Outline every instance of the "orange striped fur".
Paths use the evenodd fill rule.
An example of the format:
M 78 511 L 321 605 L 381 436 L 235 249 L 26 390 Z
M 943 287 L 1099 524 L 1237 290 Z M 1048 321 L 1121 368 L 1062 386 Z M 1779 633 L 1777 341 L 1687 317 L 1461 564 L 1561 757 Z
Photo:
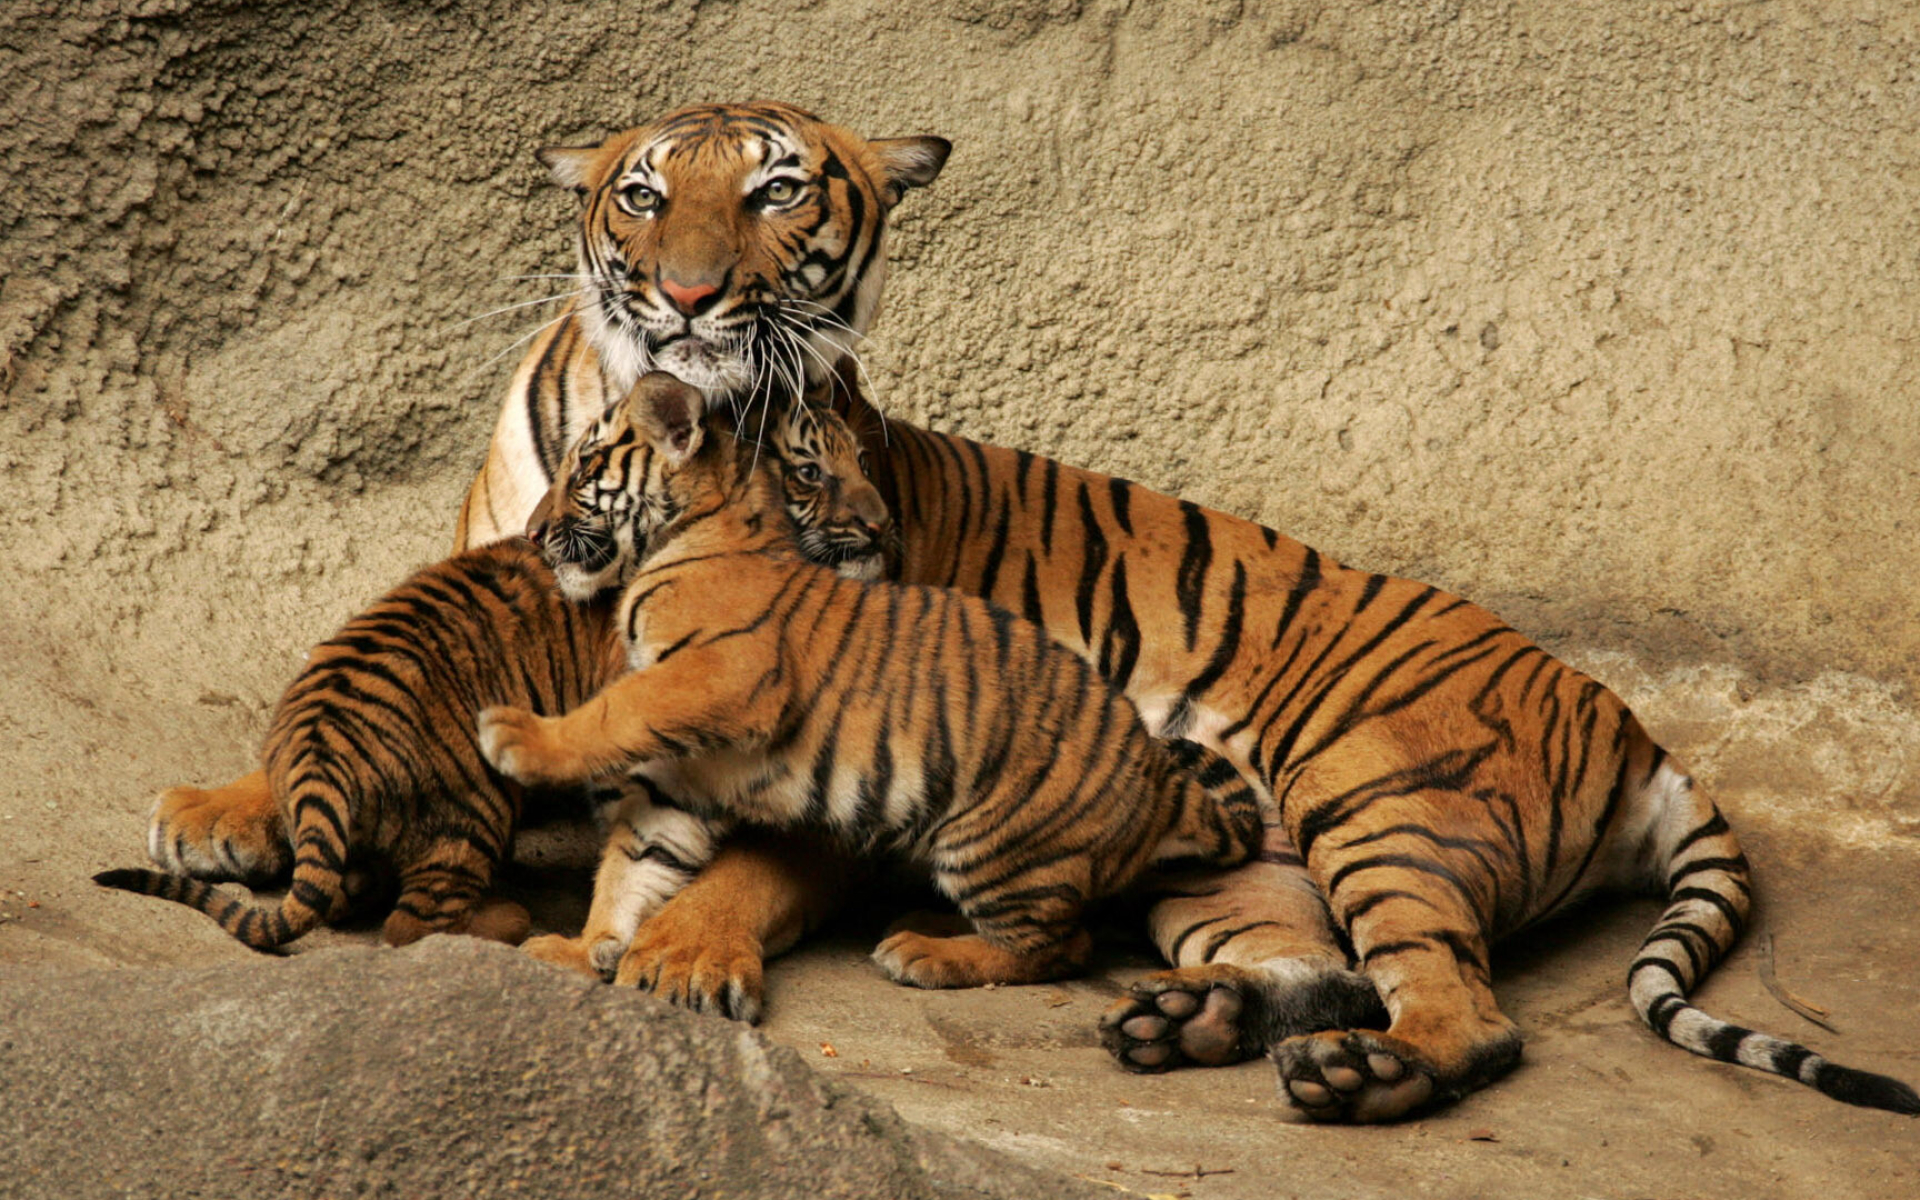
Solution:
M 608 629 L 608 604 L 580 606 L 562 600 L 547 566 L 527 541 L 517 538 L 468 552 L 418 572 L 317 648 L 281 700 L 262 749 L 263 772 L 228 786 L 229 794 L 265 788 L 292 867 L 291 887 L 277 907 L 249 904 L 189 875 L 139 869 L 106 871 L 94 877 L 100 884 L 164 897 L 207 913 L 237 940 L 264 951 L 346 915 L 348 871 L 381 865 L 396 875 L 400 892 L 382 931 L 388 944 L 404 945 L 432 932 L 466 932 L 517 943 L 527 932 L 526 912 L 508 900 L 483 901 L 499 864 L 506 858 L 523 799 L 519 786 L 488 769 L 472 736 L 472 723 L 483 706 L 506 703 L 560 713 L 594 693 L 619 666 L 618 642 Z M 166 850 L 207 841 L 155 823 L 156 862 L 178 868 L 191 860 Z
M 1257 797 L 1230 766 L 1191 742 L 1170 748 L 1150 738 L 1130 705 L 1036 626 L 958 592 L 847 580 L 803 557 L 772 460 L 725 432 L 703 433 L 700 392 L 655 373 L 604 416 L 563 466 L 549 520 L 555 529 L 617 513 L 616 541 L 645 547 L 617 608 L 633 670 L 564 717 L 499 707 L 481 714 L 480 742 L 494 766 L 525 783 L 566 784 L 645 767 L 673 800 L 630 801 L 621 819 L 653 855 L 610 846 L 597 886 L 633 895 L 596 895 L 596 908 L 657 903 L 709 856 L 715 833 L 736 822 L 827 830 L 861 854 L 887 847 L 930 866 L 935 883 L 972 923 L 972 935 L 942 938 L 906 930 L 883 941 L 874 956 L 895 979 L 923 987 L 1047 980 L 1079 967 L 1090 942 L 1077 920 L 1087 902 L 1122 891 L 1151 868 L 1175 861 L 1233 865 L 1256 852 L 1261 830 Z M 603 968 L 595 942 L 585 953 Z

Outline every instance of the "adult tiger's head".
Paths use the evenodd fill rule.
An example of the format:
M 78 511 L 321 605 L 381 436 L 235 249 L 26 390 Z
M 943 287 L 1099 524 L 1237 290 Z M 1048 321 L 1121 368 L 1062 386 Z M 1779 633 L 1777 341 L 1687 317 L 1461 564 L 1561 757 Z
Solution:
M 794 404 L 783 412 L 766 447 L 721 431 L 709 435 L 701 392 L 663 372 L 645 376 L 571 446 L 554 484 L 530 518 L 527 534 L 540 546 L 563 592 L 577 602 L 626 583 L 654 543 L 679 521 L 730 504 L 769 515 L 796 540 L 803 556 L 852 578 L 874 579 L 884 572 L 894 535 L 887 506 L 865 473 L 860 443 L 839 415 Z
M 578 244 L 581 322 L 617 388 L 629 387 L 648 371 L 666 370 L 712 397 L 799 392 L 808 380 L 818 384 L 866 330 L 876 313 L 885 271 L 885 216 L 908 189 L 932 183 L 947 159 L 951 143 L 936 137 L 867 140 L 788 105 L 696 106 L 615 136 L 596 147 L 543 149 L 539 159 L 584 202 Z
M 784 410 L 771 447 L 780 463 L 786 511 L 797 527 L 802 551 L 809 560 L 833 567 L 845 577 L 870 580 L 884 576 L 889 555 L 898 541 L 886 504 L 869 477 L 868 457 L 858 437 L 837 413 L 795 401 Z

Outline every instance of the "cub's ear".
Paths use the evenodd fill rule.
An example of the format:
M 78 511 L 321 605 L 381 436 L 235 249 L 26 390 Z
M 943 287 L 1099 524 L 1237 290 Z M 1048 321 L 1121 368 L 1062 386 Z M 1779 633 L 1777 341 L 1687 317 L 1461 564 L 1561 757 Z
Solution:
M 908 189 L 927 186 L 937 178 L 953 148 L 951 142 L 941 137 L 926 136 L 920 137 L 876 140 L 868 143 L 881 167 L 885 184 L 884 197 L 889 207 L 897 203 Z
M 555 181 L 584 198 L 587 192 L 586 179 L 600 147 L 547 147 L 536 151 L 536 157 L 549 171 Z
M 675 468 L 681 466 L 696 453 L 703 441 L 702 417 L 705 407 L 704 394 L 668 373 L 656 371 L 641 377 L 629 397 L 636 423 L 653 447 Z

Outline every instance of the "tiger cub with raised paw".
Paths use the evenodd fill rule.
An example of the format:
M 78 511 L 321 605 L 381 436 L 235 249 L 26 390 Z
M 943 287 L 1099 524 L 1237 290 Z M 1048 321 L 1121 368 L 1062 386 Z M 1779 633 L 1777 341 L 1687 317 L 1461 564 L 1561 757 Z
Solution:
M 206 913 L 238 940 L 258 950 L 276 948 L 348 913 L 348 873 L 375 865 L 396 875 L 399 893 L 382 931 L 388 945 L 405 945 L 433 932 L 465 932 L 517 945 L 527 934 L 528 914 L 515 902 L 485 898 L 497 867 L 507 856 L 523 802 L 522 787 L 487 768 L 472 734 L 476 714 L 488 705 L 508 704 L 562 713 L 592 695 L 622 668 L 620 639 L 609 629 L 610 603 L 579 605 L 559 596 L 551 570 L 529 540 L 513 539 L 464 553 L 419 571 L 319 646 L 280 701 L 261 752 L 264 770 L 218 790 L 222 794 L 263 788 L 271 796 L 292 851 L 292 884 L 277 908 L 244 902 L 201 879 L 146 869 L 109 870 L 94 877 L 96 883 L 174 900 Z
M 528 939 L 522 949 L 544 961 L 611 979 L 641 920 L 688 881 L 711 852 L 710 832 L 703 821 L 667 817 L 677 803 L 643 775 L 624 776 L 600 788 L 602 818 L 609 834 L 587 923 L 581 936 L 544 935 Z M 886 506 L 866 474 L 866 455 L 855 432 L 836 414 L 799 404 L 785 406 L 760 440 L 760 421 L 742 418 L 742 434 L 754 433 L 756 449 L 768 451 L 776 462 L 782 498 L 804 557 L 851 579 L 881 579 L 898 549 L 898 537 Z M 557 493 L 551 493 L 534 515 L 535 536 L 553 541 L 547 552 L 567 580 L 583 568 L 600 573 L 575 588 L 590 591 L 631 573 L 631 562 L 613 563 L 612 510 L 583 495 L 577 508 L 600 515 L 557 521 L 550 520 Z M 629 886 L 623 879 L 632 870 L 657 879 L 656 888 Z
M 1091 941 L 1078 919 L 1087 902 L 1119 892 L 1154 868 L 1175 862 L 1237 865 L 1257 853 L 1262 835 L 1259 798 L 1230 765 L 1194 744 L 1175 748 L 1152 739 L 1130 703 L 1035 624 L 955 591 L 848 580 L 805 560 L 777 499 L 779 482 L 739 438 L 701 428 L 702 395 L 664 373 L 646 376 L 571 450 L 546 504 L 556 578 L 577 595 L 603 587 L 622 564 L 563 562 L 571 522 L 613 529 L 634 570 L 616 609 L 632 670 L 561 718 L 500 706 L 480 714 L 479 743 L 495 768 L 525 783 L 564 784 L 641 767 L 686 809 L 633 798 L 623 814 L 631 831 L 613 841 L 603 861 L 594 909 L 636 923 L 711 855 L 717 838 L 736 823 L 824 829 L 863 851 L 895 849 L 923 863 L 975 932 L 953 937 L 901 930 L 879 944 L 873 957 L 896 981 L 929 988 L 1055 979 L 1082 966 Z M 588 962 L 605 965 L 598 944 L 588 943 Z

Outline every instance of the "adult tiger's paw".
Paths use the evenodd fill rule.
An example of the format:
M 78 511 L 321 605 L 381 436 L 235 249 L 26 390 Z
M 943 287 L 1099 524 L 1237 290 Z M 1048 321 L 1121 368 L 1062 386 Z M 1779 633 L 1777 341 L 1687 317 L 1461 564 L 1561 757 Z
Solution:
M 576 781 L 579 776 L 576 767 L 552 733 L 553 720 L 522 709 L 500 706 L 487 708 L 480 713 L 477 724 L 477 740 L 483 755 L 494 768 L 511 779 L 528 784 L 558 784 Z
M 740 933 L 686 925 L 671 906 L 643 924 L 619 962 L 613 981 L 618 986 L 633 986 L 650 992 L 674 1005 L 755 1024 L 763 1013 L 763 948 L 757 940 Z
M 271 883 L 286 872 L 291 864 L 291 848 L 287 840 L 282 816 L 262 772 L 255 772 L 224 787 L 208 790 L 186 787 L 169 788 L 158 796 L 149 815 L 148 854 L 154 864 L 165 871 L 211 881 L 231 880 L 251 884 Z
M 1408 1045 L 1378 1032 L 1337 1030 L 1290 1038 L 1269 1051 L 1280 1073 L 1279 1090 L 1282 1099 L 1307 1118 L 1320 1121 L 1377 1122 L 1398 1119 L 1436 1099 L 1436 1075 Z
M 1156 972 L 1132 984 L 1129 994 L 1109 1008 L 1099 1021 L 1100 1042 L 1125 1069 L 1136 1072 L 1158 1072 L 1184 1065 L 1218 1066 L 1240 1062 L 1262 1051 L 1249 1003 L 1263 984 L 1249 972 L 1231 965 L 1214 964 Z

